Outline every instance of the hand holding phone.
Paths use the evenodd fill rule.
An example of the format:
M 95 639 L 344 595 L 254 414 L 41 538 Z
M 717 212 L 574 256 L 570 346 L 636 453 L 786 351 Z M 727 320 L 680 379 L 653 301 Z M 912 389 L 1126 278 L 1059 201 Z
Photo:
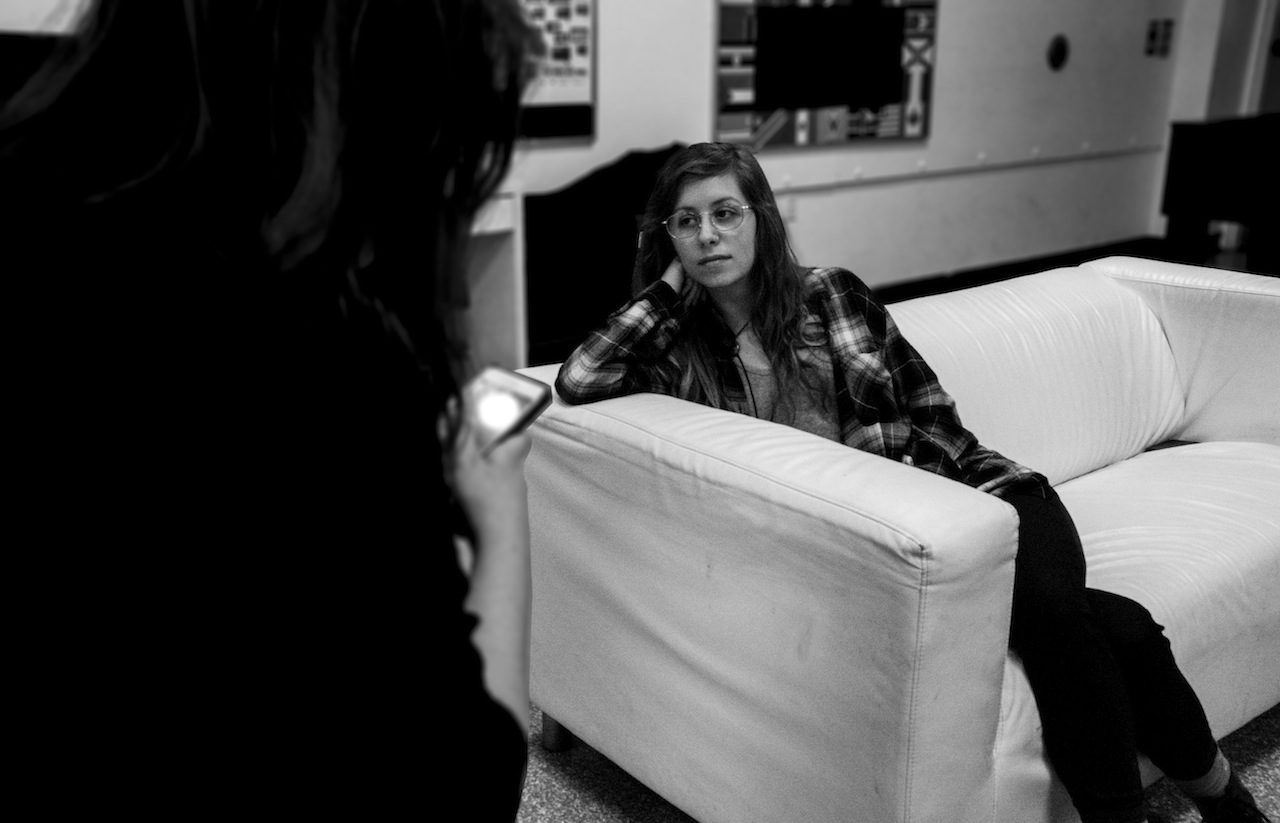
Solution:
M 552 395 L 551 388 L 546 384 L 502 367 L 488 366 L 475 375 L 464 387 L 464 404 L 469 421 L 476 434 L 481 455 L 486 455 L 499 443 L 528 427 L 537 416 L 549 406 Z

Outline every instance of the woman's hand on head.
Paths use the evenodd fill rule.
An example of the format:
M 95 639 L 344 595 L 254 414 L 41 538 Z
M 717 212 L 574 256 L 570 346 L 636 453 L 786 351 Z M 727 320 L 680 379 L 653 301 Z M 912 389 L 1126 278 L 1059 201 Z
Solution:
M 670 285 L 677 295 L 681 295 L 685 280 L 685 274 L 682 265 L 678 256 L 673 258 L 661 277 L 661 279 Z

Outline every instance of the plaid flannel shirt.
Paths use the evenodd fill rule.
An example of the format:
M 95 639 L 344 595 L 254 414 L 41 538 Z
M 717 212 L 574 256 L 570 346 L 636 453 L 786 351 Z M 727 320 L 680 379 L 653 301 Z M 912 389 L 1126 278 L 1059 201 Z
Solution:
M 886 308 L 853 273 L 841 268 L 809 269 L 805 275 L 805 302 L 810 321 L 820 323 L 826 330 L 833 371 L 840 438 L 845 445 L 934 472 L 986 492 L 1001 494 L 1016 485 L 1043 495 L 1049 484 L 1043 476 L 981 445 L 973 434 L 962 425 L 951 397 L 944 391 L 932 369 L 901 334 Z M 616 312 L 562 363 L 556 381 L 557 393 L 567 403 L 576 404 L 641 392 L 652 392 L 678 396 L 678 387 L 653 366 L 663 361 L 688 314 L 686 305 L 668 284 L 658 280 Z M 736 370 L 726 366 L 721 375 L 728 389 L 741 388 Z

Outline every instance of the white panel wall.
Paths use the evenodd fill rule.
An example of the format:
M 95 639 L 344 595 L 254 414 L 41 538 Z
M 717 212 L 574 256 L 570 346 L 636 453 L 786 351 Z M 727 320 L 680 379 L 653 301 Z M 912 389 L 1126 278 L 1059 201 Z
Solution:
M 931 135 L 926 142 L 766 151 L 761 162 L 784 199 L 803 262 L 847 265 L 879 284 L 1161 232 L 1158 204 L 1170 117 L 1200 117 L 1206 112 L 1225 0 L 940 0 Z M 597 0 L 596 135 L 591 141 L 533 141 L 520 146 L 505 190 L 514 193 L 552 191 L 628 151 L 710 139 L 714 114 L 714 54 L 717 4 L 709 0 Z M 2 0 L 0 29 L 66 26 L 81 0 Z M 1148 21 L 1167 17 L 1179 20 L 1173 55 L 1162 60 L 1143 55 Z M 1044 61 L 1048 43 L 1056 33 L 1070 38 L 1070 60 L 1061 72 L 1051 72 Z M 493 265 L 515 266 L 519 261 L 495 259 Z M 864 236 L 861 227 L 872 225 L 877 233 Z
M 1162 232 L 1159 210 L 1169 121 L 1205 116 L 1221 44 L 1225 0 L 940 0 L 931 128 L 928 141 L 767 151 L 759 158 L 780 196 L 802 263 L 842 265 L 881 285 Z M 588 141 L 532 141 L 519 146 L 500 206 L 479 240 L 473 285 L 483 294 L 476 325 L 502 330 L 490 359 L 518 365 L 523 356 L 523 265 L 519 194 L 554 190 L 630 151 L 710 139 L 713 130 L 716 5 L 712 0 L 597 0 L 596 135 Z M 0 0 L 0 28 L 59 27 L 70 20 L 79 0 Z M 1148 22 L 1162 17 L 1177 20 L 1173 51 L 1167 59 L 1144 56 Z M 1050 72 L 1045 57 L 1050 39 L 1059 33 L 1070 39 L 1070 60 L 1061 72 Z
M 760 155 L 774 186 L 785 191 L 795 218 L 792 225 L 802 263 L 849 266 L 875 285 L 1153 234 L 1162 178 L 1168 114 L 1177 53 L 1164 59 L 1144 55 L 1149 20 L 1180 16 L 1180 0 L 1057 2 L 1053 0 L 942 0 L 939 15 L 933 118 L 928 141 L 851 149 L 794 150 Z M 1049 42 L 1058 33 L 1068 38 L 1071 56 L 1062 71 L 1050 71 L 1046 58 Z
M 715 5 L 709 0 L 597 0 L 596 133 L 592 141 L 532 141 L 518 149 L 507 188 L 528 193 L 555 190 L 600 165 L 606 164 L 629 150 L 658 148 L 674 141 L 689 143 L 709 140 L 712 132 L 714 75 Z
M 1174 60 L 1144 56 L 1148 20 L 1178 16 L 1181 0 L 1079 0 L 1067 3 L 1056 0 L 940 0 L 932 122 L 929 139 L 855 149 L 809 149 L 768 156 L 770 173 L 788 175 L 799 186 L 926 172 L 967 170 L 980 175 L 990 165 L 1084 157 L 1090 154 L 1159 147 L 1164 139 Z M 1049 41 L 1060 33 L 1070 41 L 1070 59 L 1060 72 L 1051 71 L 1046 60 Z
M 1163 227 L 1158 208 L 1171 110 L 1204 112 L 1224 0 L 1176 0 L 940 0 L 931 136 L 923 142 L 765 151 L 760 160 L 783 201 L 802 263 L 852 267 L 875 285 L 1159 233 Z M 710 139 L 714 112 L 715 3 L 707 0 L 599 0 L 598 135 L 592 143 L 526 146 L 519 151 L 508 190 L 530 192 L 554 190 L 629 150 Z M 1173 53 L 1164 59 L 1144 55 L 1148 22 L 1163 17 L 1177 20 Z M 1071 55 L 1062 72 L 1050 71 L 1045 56 L 1052 36 L 1067 36 Z
M 795 217 L 790 221 L 793 243 L 800 261 L 812 265 L 841 265 L 856 271 L 868 284 L 877 285 L 1002 261 L 1030 258 L 1054 251 L 1093 246 L 1146 234 L 1147 211 L 1159 195 L 1163 171 L 1162 155 L 1151 152 L 1134 154 L 1096 155 L 1070 161 L 1001 166 L 978 173 L 936 174 L 923 180 L 883 178 L 854 186 L 835 186 L 782 197 L 781 208 Z

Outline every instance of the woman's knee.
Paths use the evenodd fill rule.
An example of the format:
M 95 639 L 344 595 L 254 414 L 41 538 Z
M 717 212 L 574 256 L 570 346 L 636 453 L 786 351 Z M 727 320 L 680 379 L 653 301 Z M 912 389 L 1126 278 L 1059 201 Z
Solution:
M 1093 589 L 1086 589 L 1086 599 L 1099 627 L 1112 647 L 1117 650 L 1129 650 L 1136 652 L 1146 649 L 1162 652 L 1170 646 L 1162 628 L 1147 609 L 1132 599 L 1109 592 Z
M 1061 598 L 1076 605 L 1085 585 L 1086 564 L 1078 533 L 1065 508 L 1056 497 L 1044 499 L 1029 495 L 1015 495 L 1007 501 L 1013 505 L 1019 517 L 1018 546 L 1015 570 L 1015 597 L 1022 596 L 1026 599 Z

